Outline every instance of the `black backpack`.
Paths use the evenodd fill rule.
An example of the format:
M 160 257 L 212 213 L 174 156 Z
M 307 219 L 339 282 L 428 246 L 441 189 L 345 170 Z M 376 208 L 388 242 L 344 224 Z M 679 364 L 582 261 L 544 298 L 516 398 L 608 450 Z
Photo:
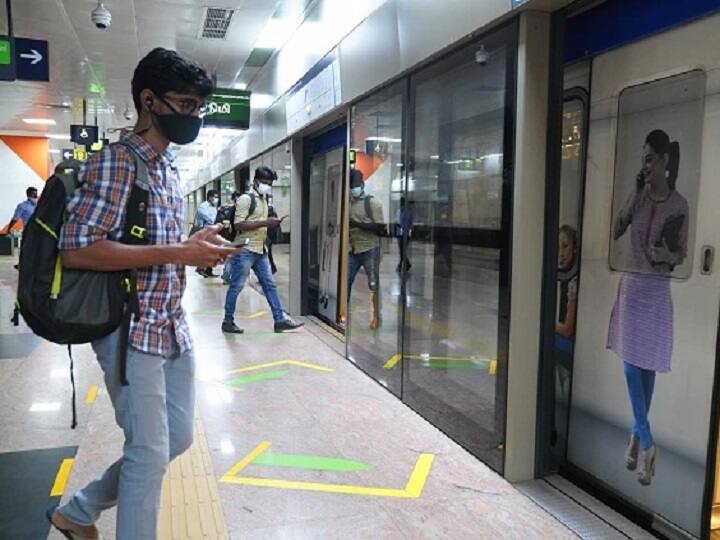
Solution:
M 235 238 L 237 234 L 235 226 L 235 204 L 219 207 L 218 209 L 215 224 L 223 224 L 223 228 L 219 233 L 222 237 L 232 242 Z M 247 213 L 246 220 L 254 213 L 257 206 L 256 196 L 252 193 L 249 193 L 241 196 L 249 195 L 251 202 Z
M 67 345 L 86 343 L 107 336 L 122 325 L 124 334 L 121 338 L 119 350 L 121 383 L 126 384 L 125 363 L 131 316 L 139 317 L 135 275 L 134 271 L 108 272 L 67 269 L 63 267 L 58 244 L 61 229 L 67 218 L 66 204 L 69 196 L 80 185 L 78 168 L 59 169 L 46 183 L 34 213 L 24 228 L 19 263 L 18 288 L 14 322 L 19 325 L 18 311 L 35 334 L 52 342 Z M 147 244 L 147 210 L 149 198 L 146 164 L 131 150 L 135 159 L 136 173 L 126 208 L 124 232 L 121 242 L 128 244 Z M 71 380 L 73 384 L 73 429 L 76 425 L 74 376 L 71 354 Z

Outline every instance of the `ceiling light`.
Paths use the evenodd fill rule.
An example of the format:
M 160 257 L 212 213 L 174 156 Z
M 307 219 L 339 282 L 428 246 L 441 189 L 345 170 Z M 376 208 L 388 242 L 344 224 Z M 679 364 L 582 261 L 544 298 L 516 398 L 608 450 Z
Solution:
M 50 139 L 57 140 L 70 140 L 70 135 L 68 134 L 51 134 L 53 133 L 45 135 Z
M 250 103 L 251 109 L 267 109 L 274 101 L 273 95 L 267 94 L 256 94 L 252 93 L 251 96 Z
M 51 154 L 60 154 L 61 151 L 58 149 L 50 149 L 49 152 Z M 63 375 L 65 371 L 66 370 L 63 370 Z M 57 376 L 53 374 L 52 376 Z
M 56 125 L 56 124 L 55 120 L 51 119 L 35 118 L 26 118 L 22 121 L 28 124 L 35 125 Z
M 279 49 L 288 39 L 292 34 L 296 26 L 292 20 L 271 19 L 263 30 L 255 44 L 255 48 Z

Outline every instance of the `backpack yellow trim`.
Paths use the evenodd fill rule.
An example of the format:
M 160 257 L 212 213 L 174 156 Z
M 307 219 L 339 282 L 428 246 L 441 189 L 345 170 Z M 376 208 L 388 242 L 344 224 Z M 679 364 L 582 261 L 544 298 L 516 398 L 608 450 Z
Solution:
M 58 298 L 60 292 L 62 279 L 62 265 L 60 253 L 56 259 L 54 274 L 52 284 L 51 282 L 50 298 L 54 299 Z
M 58 235 L 53 231 L 51 227 L 38 218 L 34 216 L 34 221 L 39 225 L 47 232 L 56 240 L 58 240 Z

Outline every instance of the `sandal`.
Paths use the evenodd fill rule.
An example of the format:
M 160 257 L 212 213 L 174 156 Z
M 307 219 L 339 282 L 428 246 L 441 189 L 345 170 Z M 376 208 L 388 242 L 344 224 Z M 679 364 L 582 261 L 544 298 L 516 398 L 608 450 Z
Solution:
M 51 525 L 54 528 L 58 531 L 69 540 L 103 540 L 99 533 L 96 539 L 91 539 L 87 537 L 81 536 L 67 529 L 64 529 L 56 525 L 52 520 L 53 514 L 57 508 L 57 506 L 52 506 L 46 510 L 45 514 L 48 521 Z

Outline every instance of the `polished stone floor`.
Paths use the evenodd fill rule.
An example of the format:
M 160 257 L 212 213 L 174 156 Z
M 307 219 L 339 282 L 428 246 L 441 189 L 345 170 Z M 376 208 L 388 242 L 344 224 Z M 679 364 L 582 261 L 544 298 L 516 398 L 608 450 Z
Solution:
M 191 272 L 184 304 L 195 336 L 197 363 L 197 452 L 171 470 L 163 501 L 171 510 L 171 522 L 189 532 L 181 533 L 166 527 L 161 538 L 306 539 L 386 539 L 576 538 L 571 531 L 338 354 L 343 345 L 312 321 L 298 332 L 279 335 L 272 333 L 272 320 L 263 297 L 249 286 L 240 297 L 237 322 L 246 328 L 244 336 L 232 337 L 220 333 L 224 288 L 219 279 L 203 279 Z M 75 348 L 79 426 L 70 431 L 70 390 L 66 349 L 33 339 L 24 325 L 16 329 L 7 325 L 15 280 L 10 262 L 0 260 L 0 340 L 8 340 L 17 356 L 0 358 L 0 405 L 3 411 L 0 452 L 78 446 L 63 498 L 99 473 L 120 454 L 122 441 L 90 347 Z M 114 512 L 104 513 L 98 525 L 105 538 L 114 538 Z M 188 516 L 216 520 L 213 525 L 188 523 Z M 212 513 L 216 501 L 222 512 Z M 48 538 L 62 538 L 53 531 Z

